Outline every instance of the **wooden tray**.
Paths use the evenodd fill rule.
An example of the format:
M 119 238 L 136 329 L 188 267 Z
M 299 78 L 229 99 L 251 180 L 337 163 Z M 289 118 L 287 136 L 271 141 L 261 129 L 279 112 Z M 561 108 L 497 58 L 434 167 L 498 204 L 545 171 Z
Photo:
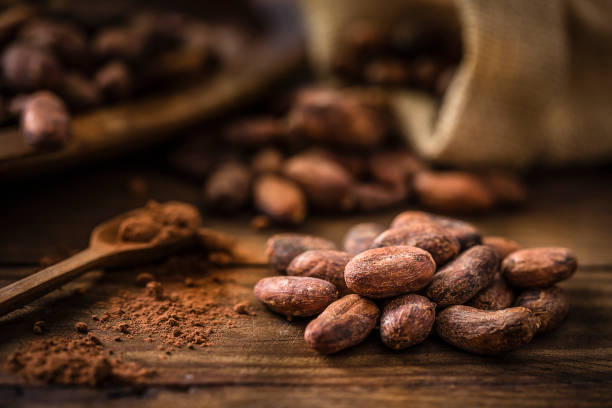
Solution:
M 253 2 L 256 10 L 260 12 L 265 31 L 246 46 L 240 59 L 225 66 L 211 76 L 194 81 L 187 87 L 134 101 L 103 108 L 74 116 L 72 120 L 72 136 L 70 142 L 60 150 L 49 152 L 38 152 L 26 145 L 17 126 L 0 131 L 0 179 L 11 179 L 112 155 L 146 146 L 172 136 L 178 130 L 221 113 L 254 96 L 291 71 L 302 62 L 304 56 L 303 35 L 297 9 L 292 3 L 280 0 L 261 0 Z

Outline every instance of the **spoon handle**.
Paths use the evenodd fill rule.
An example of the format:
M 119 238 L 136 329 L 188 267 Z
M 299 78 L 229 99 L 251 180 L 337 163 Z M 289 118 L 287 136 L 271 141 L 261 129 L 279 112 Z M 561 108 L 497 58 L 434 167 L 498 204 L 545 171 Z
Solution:
M 102 266 L 105 262 L 108 254 L 88 248 L 60 262 L 8 285 L 4 287 L 0 288 L 0 316 L 26 305 L 32 301 L 58 288 L 79 276 L 86 271 L 96 267 Z

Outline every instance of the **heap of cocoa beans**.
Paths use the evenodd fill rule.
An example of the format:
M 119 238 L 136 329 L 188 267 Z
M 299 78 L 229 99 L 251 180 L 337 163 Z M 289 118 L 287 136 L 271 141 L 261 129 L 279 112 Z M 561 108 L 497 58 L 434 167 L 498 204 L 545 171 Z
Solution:
M 339 213 L 352 211 L 365 212 L 400 206 L 415 198 L 423 205 L 435 211 L 445 213 L 482 213 L 501 206 L 515 206 L 524 203 L 527 193 L 517 176 L 499 171 L 475 172 L 433 169 L 404 147 L 404 143 L 394 130 L 395 122 L 384 93 L 373 89 L 313 87 L 298 90 L 281 117 L 267 116 L 239 120 L 230 124 L 218 138 L 211 138 L 202 146 L 186 144 L 171 155 L 170 161 L 175 168 L 204 182 L 201 201 L 208 210 L 228 214 L 241 212 L 252 206 L 260 214 L 253 220 L 257 227 L 273 223 L 288 226 L 302 223 L 309 212 Z
M 375 223 L 357 224 L 348 231 L 344 240 L 344 251 L 337 250 L 334 243 L 322 238 L 296 234 L 281 234 L 270 237 L 267 244 L 267 254 L 270 265 L 283 276 L 268 277 L 259 281 L 254 288 L 255 297 L 273 311 L 288 317 L 315 317 L 306 327 L 304 337 L 307 344 L 322 354 L 333 353 L 360 343 L 378 326 L 382 343 L 394 350 L 406 349 L 421 343 L 434 331 L 441 339 L 458 348 L 477 354 L 495 354 L 515 350 L 529 343 L 536 334 L 548 332 L 558 327 L 569 312 L 569 298 L 566 292 L 555 284 L 572 276 L 577 268 L 577 261 L 571 250 L 564 248 L 521 248 L 516 242 L 502 237 L 482 236 L 474 226 L 463 221 L 418 211 L 405 211 L 396 216 L 388 228 Z
M 0 123 L 7 124 L 19 120 L 26 142 L 33 147 L 43 149 L 62 147 L 69 138 L 70 113 L 91 109 L 155 91 L 169 83 L 173 85 L 194 75 L 209 71 L 219 60 L 219 33 L 212 26 L 185 14 L 143 8 L 135 9 L 125 4 L 125 10 L 116 2 L 105 8 L 103 4 L 93 7 L 100 10 L 85 10 L 75 5 L 69 9 L 54 9 L 52 5 L 21 2 L 0 12 Z

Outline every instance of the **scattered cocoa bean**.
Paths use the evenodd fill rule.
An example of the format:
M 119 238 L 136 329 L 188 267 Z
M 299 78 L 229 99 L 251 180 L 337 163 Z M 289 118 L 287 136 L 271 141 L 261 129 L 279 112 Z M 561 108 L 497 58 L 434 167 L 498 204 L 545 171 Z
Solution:
M 495 199 L 498 204 L 515 206 L 525 203 L 528 195 L 525 185 L 515 176 L 509 173 L 499 172 L 490 172 L 482 176 L 484 182 L 487 187 L 492 193 Z
M 293 182 L 282 177 L 272 174 L 264 174 L 256 179 L 253 190 L 255 207 L 259 210 L 278 223 L 292 225 L 298 224 L 304 221 L 306 214 L 306 199 L 300 188 Z
M 345 266 L 345 280 L 349 289 L 358 294 L 373 298 L 384 298 L 417 291 L 429 284 L 435 271 L 436 265 L 431 255 L 426 251 L 415 247 L 403 246 L 390 246 L 381 248 L 370 249 L 357 255 Z
M 316 318 L 309 323 L 305 329 L 304 338 L 308 345 L 323 354 L 330 354 L 355 345 L 363 341 L 375 327 L 380 314 L 378 307 L 371 301 L 354 294 L 350 294 L 332 303 Z
M 472 353 L 490 355 L 515 350 L 529 343 L 537 331 L 540 323 L 536 316 L 529 309 L 522 307 L 515 307 L 496 311 L 482 310 L 467 306 L 457 305 L 447 308 L 438 314 L 435 324 L 435 331 L 443 340 L 456 347 Z
M 284 272 L 294 258 L 304 252 L 317 249 L 328 249 L 332 250 L 337 248 L 334 243 L 325 239 L 317 237 L 299 234 L 276 234 L 268 239 L 266 245 L 266 254 L 269 264 L 279 272 Z
M 426 289 L 427 296 L 435 302 L 439 308 L 443 308 L 448 306 L 462 304 L 466 302 L 491 283 L 498 268 L 500 260 L 496 250 L 490 247 L 479 245 L 469 249 L 442 268 L 434 275 L 430 285 Z
M 375 223 L 361 223 L 350 228 L 345 235 L 343 242 L 344 251 L 352 255 L 356 255 L 372 247 L 373 242 L 377 236 L 381 234 L 386 229 L 383 225 Z
M 57 96 L 50 92 L 46 91 L 39 91 L 28 98 L 23 108 L 21 115 L 21 129 L 24 136 L 25 140 L 29 145 L 39 149 L 53 149 L 63 146 L 67 141 L 70 135 L 70 117 L 63 102 Z
M 377 237 L 373 243 L 373 247 L 379 247 L 396 246 L 400 245 L 417 247 L 428 251 L 432 256 L 438 266 L 442 265 L 456 256 L 460 250 L 460 244 L 458 240 L 444 229 L 434 222 L 421 222 L 419 223 L 413 223 L 402 227 L 387 230 Z
M 541 325 L 538 332 L 543 333 L 549 332 L 555 329 L 559 326 L 569 313 L 570 303 L 569 295 L 561 288 L 553 286 L 545 289 L 528 289 L 520 293 L 515 303 L 515 306 L 521 306 L 530 309 L 540 321 Z
M 234 212 L 244 207 L 249 199 L 251 193 L 251 189 L 250 185 L 252 176 L 250 170 L 242 164 L 235 162 L 229 162 L 222 165 L 211 174 L 204 187 L 203 194 L 203 201 L 206 206 L 217 211 L 224 212 Z
M 353 205 L 351 194 L 351 189 L 353 182 L 352 176 L 339 164 L 321 155 L 310 153 L 305 153 L 294 156 L 286 161 L 284 165 L 284 172 L 286 176 L 299 184 L 303 189 L 310 204 L 319 209 L 324 210 L 349 210 Z
M 350 260 L 352 256 L 347 253 L 335 250 L 309 250 L 295 257 L 291 262 L 287 268 L 287 274 L 294 276 L 305 276 L 319 278 L 331 282 L 342 292 L 347 292 L 347 287 L 344 278 L 344 272 L 346 265 Z
M 501 267 L 502 273 L 509 284 L 516 287 L 548 287 L 558 282 L 569 278 L 577 269 L 577 260 L 572 251 L 566 248 L 552 247 L 547 248 L 532 248 L 519 250 L 512 253 L 503 260 Z
M 53 55 L 45 50 L 25 44 L 14 44 L 6 48 L 2 55 L 2 71 L 4 80 L 7 85 L 14 90 L 19 91 L 33 91 L 39 89 L 55 89 L 61 80 L 62 74 L 62 70 L 59 63 Z
M 514 291 L 509 287 L 500 273 L 496 273 L 492 283 L 487 287 L 483 289 L 470 300 L 466 305 L 485 310 L 497 310 L 504 309 L 510 306 L 514 300 Z
M 391 300 L 385 307 L 382 314 L 380 324 L 380 333 L 383 343 L 388 347 L 395 350 L 404 349 L 418 344 L 422 342 L 427 338 L 431 331 L 435 320 L 435 304 L 428 299 L 422 296 L 414 294 L 408 294 Z
M 430 208 L 443 212 L 460 213 L 481 212 L 490 210 L 494 203 L 494 199 L 493 195 L 480 178 L 470 173 L 455 171 L 448 171 L 446 172 L 421 172 L 416 175 L 414 181 L 414 189 L 421 203 Z
M 295 276 L 285 277 L 281 276 L 262 278 L 254 287 L 254 293 L 256 298 L 274 312 L 290 317 L 295 316 L 313 316 L 323 311 L 327 306 L 338 298 L 338 290 L 333 284 L 327 281 L 311 277 Z
M 424 169 L 424 164 L 414 155 L 406 151 L 382 151 L 384 152 L 375 153 L 370 157 L 369 168 L 372 175 L 379 182 L 395 186 L 400 185 L 407 186 L 416 173 Z
M 500 259 L 503 259 L 511 253 L 522 248 L 516 241 L 511 240 L 507 238 L 496 236 L 485 236 L 482 240 L 484 245 L 490 246 L 496 249 L 500 255 Z

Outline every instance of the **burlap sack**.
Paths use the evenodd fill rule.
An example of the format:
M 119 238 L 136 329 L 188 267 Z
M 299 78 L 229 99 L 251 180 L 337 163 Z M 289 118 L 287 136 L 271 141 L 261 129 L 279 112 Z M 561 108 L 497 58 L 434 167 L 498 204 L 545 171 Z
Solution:
M 458 18 L 461 28 L 464 51 L 463 59 L 439 109 L 427 95 L 399 90 L 392 92 L 392 100 L 404 134 L 417 152 L 436 162 L 463 167 L 497 166 L 524 167 L 535 164 L 561 165 L 602 161 L 612 156 L 612 0 L 432 0 L 302 0 L 309 36 L 309 49 L 314 66 L 324 75 L 330 74 L 329 68 L 340 33 L 349 21 L 367 19 L 390 22 L 403 14 L 418 16 L 424 13 L 447 19 Z

